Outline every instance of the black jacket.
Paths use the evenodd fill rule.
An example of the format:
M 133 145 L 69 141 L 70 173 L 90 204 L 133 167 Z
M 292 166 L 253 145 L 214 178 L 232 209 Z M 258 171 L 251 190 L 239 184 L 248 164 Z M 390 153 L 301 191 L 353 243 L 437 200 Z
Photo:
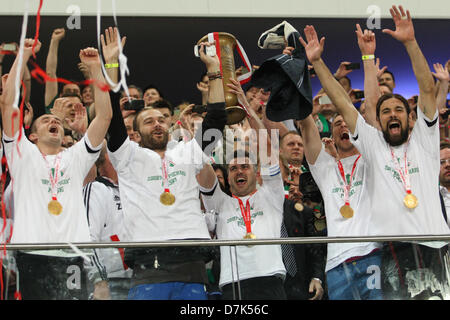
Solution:
M 312 278 L 319 278 L 322 282 L 323 288 L 325 283 L 324 274 L 326 259 L 326 244 L 303 244 L 299 245 L 293 245 L 297 267 L 297 272 L 294 278 L 287 274 L 285 284 L 285 289 L 289 299 L 307 299 L 313 296 L 309 292 L 309 284 Z M 314 226 L 314 217 L 312 209 L 305 206 L 303 211 L 299 212 L 294 208 L 295 202 L 291 200 L 285 199 L 283 217 L 289 237 L 314 237 L 321 236 L 316 230 Z
M 301 120 L 307 117 L 312 111 L 312 91 L 307 63 L 305 50 L 298 40 L 299 36 L 299 32 L 293 32 L 288 40 L 290 46 L 295 48 L 291 56 L 283 54 L 270 58 L 263 62 L 259 69 L 255 71 L 252 77 L 251 83 L 256 86 L 271 92 L 267 103 L 266 114 L 268 119 L 277 122 L 292 119 Z

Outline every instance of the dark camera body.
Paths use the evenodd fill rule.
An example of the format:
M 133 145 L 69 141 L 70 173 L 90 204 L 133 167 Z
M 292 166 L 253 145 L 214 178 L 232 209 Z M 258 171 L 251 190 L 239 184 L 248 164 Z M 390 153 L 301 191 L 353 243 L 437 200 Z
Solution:
M 364 97 L 364 91 L 355 91 L 354 94 L 355 95 L 355 99 L 360 100 L 358 99 L 363 99 Z
M 145 103 L 144 100 L 136 99 L 132 100 L 131 100 L 126 103 L 125 102 L 124 109 L 126 110 L 130 110 L 139 111 L 145 107 Z
M 347 65 L 345 65 L 346 70 L 351 70 L 360 69 L 360 63 L 351 63 Z
M 202 105 L 195 105 L 192 109 L 192 113 L 202 114 L 203 113 L 207 111 L 206 108 L 206 106 Z

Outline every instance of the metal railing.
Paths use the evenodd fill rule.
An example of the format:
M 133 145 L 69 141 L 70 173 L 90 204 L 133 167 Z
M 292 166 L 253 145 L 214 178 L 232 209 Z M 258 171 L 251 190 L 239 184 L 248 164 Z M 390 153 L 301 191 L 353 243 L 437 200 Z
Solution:
M 428 242 L 437 241 L 450 242 L 450 235 L 404 235 L 400 236 L 388 235 L 386 236 L 369 236 L 347 237 L 297 237 L 272 239 L 236 240 L 176 240 L 156 241 L 134 242 L 100 242 L 66 243 L 37 243 L 39 244 L 25 243 L 7 244 L 1 249 L 12 250 L 42 250 L 65 249 L 70 249 L 74 246 L 80 249 L 111 248 L 133 248 L 156 247 L 171 247 L 202 246 L 228 246 L 263 245 L 286 244 L 292 244 L 297 245 L 301 244 L 324 243 L 343 243 L 366 242 L 387 242 L 391 241 L 422 242 Z

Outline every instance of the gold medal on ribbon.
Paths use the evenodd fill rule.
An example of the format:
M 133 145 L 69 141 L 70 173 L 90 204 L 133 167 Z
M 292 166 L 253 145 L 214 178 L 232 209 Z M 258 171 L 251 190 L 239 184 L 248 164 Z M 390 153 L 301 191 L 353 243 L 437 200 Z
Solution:
M 57 216 L 61 214 L 63 209 L 61 204 L 56 200 L 51 200 L 48 204 L 48 210 L 52 215 L 56 215 Z
M 352 208 L 348 205 L 346 204 L 340 208 L 340 212 L 342 216 L 346 219 L 352 218 L 354 214 L 354 212 Z
M 173 205 L 175 201 L 175 197 L 172 193 L 168 192 L 163 192 L 160 196 L 160 202 L 164 205 L 168 206 Z
M 417 197 L 410 193 L 405 196 L 403 201 L 405 206 L 410 209 L 412 209 L 416 208 L 418 204 L 418 200 Z
M 246 233 L 246 236 L 245 234 L 244 239 L 256 239 L 256 237 L 253 233 L 249 232 L 251 233 Z
M 304 206 L 299 202 L 297 202 L 294 207 L 296 210 L 300 212 L 304 210 Z

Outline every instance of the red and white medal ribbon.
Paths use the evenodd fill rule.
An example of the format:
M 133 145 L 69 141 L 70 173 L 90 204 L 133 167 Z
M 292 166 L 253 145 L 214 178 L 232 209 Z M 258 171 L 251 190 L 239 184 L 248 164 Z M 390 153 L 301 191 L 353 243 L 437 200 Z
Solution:
M 166 158 L 162 158 L 162 164 L 161 162 L 162 168 L 162 175 L 164 192 L 166 193 L 170 193 L 168 180 L 168 176 L 167 163 Z
M 234 198 L 238 200 L 240 209 L 245 225 L 247 234 L 251 234 L 252 233 L 251 226 L 251 207 L 249 202 L 250 198 L 251 197 L 248 198 L 246 202 L 246 206 L 244 206 L 243 201 L 238 197 L 234 195 L 233 196 Z
M 54 171 L 52 174 L 52 169 L 49 165 L 45 155 L 43 155 L 44 160 L 49 173 L 49 177 L 51 188 L 52 200 L 57 201 L 57 185 L 59 178 L 59 170 L 61 158 L 61 153 L 60 153 L 56 155 L 53 165 Z
M 353 177 L 356 167 L 358 161 L 361 157 L 361 153 L 355 161 L 352 167 L 352 169 L 349 183 L 347 183 L 343 166 L 341 161 L 339 159 L 338 162 L 338 166 L 340 174 L 343 180 L 344 186 L 344 197 L 345 205 L 350 206 L 349 197 L 350 191 L 352 184 Z
M 390 149 L 393 164 L 394 164 L 396 172 L 399 174 L 402 181 L 403 186 L 405 189 L 407 194 L 412 194 L 411 186 L 410 182 L 410 178 L 408 170 L 407 159 L 407 148 L 409 143 L 409 139 L 408 138 L 408 142 L 405 148 L 404 157 L 404 168 L 401 167 L 399 162 L 395 157 L 394 151 L 393 150 L 391 146 Z

